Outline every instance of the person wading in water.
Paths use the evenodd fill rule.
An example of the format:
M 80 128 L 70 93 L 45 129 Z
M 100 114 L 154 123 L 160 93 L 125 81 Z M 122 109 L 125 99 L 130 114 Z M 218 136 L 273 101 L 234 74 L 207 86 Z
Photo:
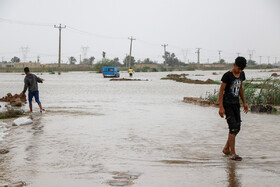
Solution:
M 222 81 L 219 94 L 219 115 L 223 118 L 226 114 L 226 119 L 228 124 L 229 130 L 228 138 L 225 146 L 223 150 L 223 153 L 229 156 L 233 160 L 240 161 L 243 159 L 238 155 L 236 154 L 235 149 L 235 139 L 240 130 L 241 124 L 240 110 L 239 95 L 243 103 L 244 111 L 246 114 L 248 111 L 248 106 L 246 103 L 242 86 L 242 82 L 246 79 L 244 71 L 243 71 L 246 66 L 247 62 L 244 57 L 237 57 L 234 64 L 233 68 L 229 71 L 224 74 L 221 80 Z
M 24 71 L 26 75 L 24 81 L 24 88 L 21 94 L 21 95 L 25 94 L 28 88 L 28 97 L 30 112 L 32 112 L 32 100 L 34 96 L 35 98 L 35 100 L 38 104 L 40 108 L 40 112 L 42 112 L 45 110 L 42 107 L 42 105 L 39 99 L 38 82 L 41 83 L 43 83 L 43 79 L 42 79 L 31 73 L 28 67 L 26 67 L 25 66 Z

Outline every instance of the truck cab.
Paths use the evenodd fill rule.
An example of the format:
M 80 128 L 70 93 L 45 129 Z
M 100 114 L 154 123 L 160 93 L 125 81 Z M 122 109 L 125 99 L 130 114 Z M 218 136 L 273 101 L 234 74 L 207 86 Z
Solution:
M 119 71 L 117 67 L 102 67 L 103 76 L 104 78 L 109 77 L 119 77 L 120 75 Z

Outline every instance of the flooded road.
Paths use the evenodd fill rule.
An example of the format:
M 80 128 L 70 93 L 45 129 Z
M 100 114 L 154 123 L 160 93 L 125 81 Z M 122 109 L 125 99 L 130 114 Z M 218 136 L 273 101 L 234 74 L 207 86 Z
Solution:
M 243 122 L 242 129 L 237 138 L 237 153 L 244 158 L 242 162 L 231 161 L 221 153 L 222 149 L 227 138 L 228 129 L 225 119 L 218 117 L 218 108 L 196 106 L 182 102 L 183 97 L 202 96 L 208 91 L 218 90 L 219 85 L 203 85 L 185 84 L 167 80 L 159 80 L 169 73 L 136 73 L 135 78 L 149 79 L 149 81 L 137 82 L 111 82 L 100 74 L 85 72 L 64 73 L 60 76 L 47 74 L 38 75 L 46 81 L 39 85 L 40 98 L 46 113 L 40 115 L 38 107 L 34 103 L 35 111 L 31 116 L 34 121 L 31 125 L 15 127 L 8 124 L 8 134 L 0 142 L 0 146 L 8 148 L 10 152 L 6 154 L 0 155 L 0 185 L 23 181 L 29 186 L 130 186 L 212 186 L 279 186 L 280 178 L 280 124 L 280 115 L 258 114 L 250 113 L 246 115 L 242 113 Z M 4 96 L 7 92 L 18 93 L 22 92 L 24 75 L 14 73 L 10 74 L 0 73 L 0 96 Z M 219 75 L 212 75 L 212 71 L 183 72 L 191 74 L 190 78 L 205 80 L 209 78 L 219 81 L 223 72 L 216 71 Z M 268 77 L 271 73 L 252 71 L 246 71 L 247 78 Z M 200 73 L 206 76 L 193 76 Z

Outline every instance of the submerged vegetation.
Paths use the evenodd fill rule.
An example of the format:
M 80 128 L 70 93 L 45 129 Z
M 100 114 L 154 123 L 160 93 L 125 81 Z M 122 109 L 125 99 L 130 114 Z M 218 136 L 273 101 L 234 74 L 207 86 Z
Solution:
M 278 79 L 273 79 L 271 76 L 270 78 L 263 80 L 258 79 L 257 81 L 255 80 L 245 81 L 243 84 L 244 94 L 246 101 L 249 105 L 270 105 L 279 106 L 280 104 L 280 80 Z M 204 99 L 214 103 L 218 102 L 218 96 L 219 92 L 215 89 L 213 93 L 207 92 L 205 97 Z
M 7 111 L 0 113 L 0 119 L 4 119 L 17 117 L 23 114 L 24 112 L 21 110 L 16 110 L 10 107 L 7 107 Z
M 213 104 L 218 103 L 218 99 L 220 99 L 218 97 L 219 93 L 220 92 L 215 89 L 213 93 L 209 92 L 206 92 L 206 95 L 204 99 L 211 102 Z
M 258 105 L 280 105 L 280 80 L 278 79 L 269 78 L 265 80 L 258 84 L 257 88 L 252 84 L 253 80 L 249 82 L 245 82 L 244 87 L 244 95 L 246 99 L 249 104 Z

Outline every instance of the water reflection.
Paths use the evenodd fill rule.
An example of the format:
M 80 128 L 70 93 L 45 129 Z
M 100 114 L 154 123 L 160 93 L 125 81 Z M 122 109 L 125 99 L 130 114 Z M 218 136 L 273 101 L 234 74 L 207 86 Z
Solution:
M 227 161 L 227 165 L 226 172 L 228 176 L 228 187 L 237 187 L 241 186 L 240 179 L 237 173 L 236 169 L 237 165 L 236 161 L 232 161 L 231 160 Z
M 35 165 L 39 155 L 38 151 L 39 146 L 38 145 L 40 141 L 40 134 L 44 133 L 43 132 L 43 127 L 44 127 L 41 123 L 41 117 L 43 117 L 39 114 L 33 114 L 29 116 L 33 121 L 32 127 L 31 128 L 29 132 L 32 134 L 29 139 L 27 145 L 25 149 L 27 157 L 25 159 L 33 165 Z

